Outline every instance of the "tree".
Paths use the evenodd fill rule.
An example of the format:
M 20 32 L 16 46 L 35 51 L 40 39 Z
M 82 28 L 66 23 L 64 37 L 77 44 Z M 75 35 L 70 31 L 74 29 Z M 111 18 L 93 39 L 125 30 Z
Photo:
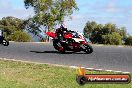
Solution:
M 121 27 L 119 31 L 118 29 L 118 32 L 123 38 L 124 41 L 127 37 L 127 34 L 126 27 Z
M 91 37 L 92 33 L 95 29 L 97 27 L 97 23 L 95 21 L 89 22 L 91 21 L 88 21 L 85 26 L 83 31 L 84 33 L 87 37 Z
M 30 36 L 25 32 L 19 31 L 15 31 L 13 35 L 10 35 L 10 39 L 11 37 L 12 41 L 21 42 L 30 42 L 32 40 Z
M 121 45 L 122 43 L 122 37 L 119 33 L 115 32 L 111 33 L 113 34 L 103 35 L 102 36 L 102 37 L 104 41 L 103 42 L 104 44 L 117 45 Z
M 7 35 L 11 35 L 12 34 L 16 31 L 20 30 L 23 31 L 24 29 L 22 25 L 23 24 L 23 20 L 13 17 L 9 16 L 7 17 L 3 17 L 1 21 L 0 19 L 0 28 L 3 29 L 4 33 L 5 31 Z
M 26 38 L 28 42 L 29 41 L 29 37 L 30 37 L 27 33 L 23 32 L 25 31 L 24 27 L 25 28 L 24 24 L 24 20 L 9 16 L 7 17 L 3 17 L 1 21 L 0 19 L 0 30 L 1 28 L 4 32 L 4 36 L 9 40 L 12 41 L 20 41 L 20 40 L 22 41 L 26 41 Z M 18 38 L 20 39 L 19 40 L 18 39 L 13 36 L 17 36 Z M 24 38 L 25 35 L 27 37 Z M 23 38 L 21 39 L 19 38 L 19 37 Z M 22 36 L 23 36 L 24 37 L 20 37 Z
M 88 37 L 93 43 L 97 43 L 102 44 L 102 43 L 107 44 L 119 44 L 117 43 L 116 42 L 115 40 L 115 43 L 113 43 L 114 41 L 113 42 L 114 38 L 113 40 L 112 36 L 116 36 L 114 37 L 118 36 L 119 37 L 119 42 L 120 40 L 120 36 L 122 37 L 122 40 L 125 40 L 127 35 L 126 29 L 127 28 L 123 27 L 120 28 L 115 25 L 117 24 L 108 23 L 104 25 L 100 24 L 95 23 L 97 22 L 91 21 L 93 22 L 88 21 L 85 26 L 83 31 L 86 37 Z M 117 35 L 121 35 L 119 36 Z M 110 39 L 112 38 L 112 40 Z
M 102 31 L 103 25 L 101 24 L 97 24 L 96 22 L 92 21 L 93 22 L 88 21 L 85 26 L 83 31 L 84 31 L 85 36 L 89 38 L 90 38 L 90 40 L 94 43 L 102 43 Z
M 35 21 L 35 17 L 33 18 L 29 18 L 29 19 L 24 21 L 23 24 L 24 28 L 31 33 L 35 35 L 40 34 L 38 33 L 42 32 L 40 28 L 40 24 L 39 24 Z
M 125 41 L 125 45 L 131 45 L 132 47 L 132 36 L 128 36 L 130 37 L 127 37 Z
M 54 29 L 53 28 L 56 24 L 60 24 L 63 20 L 64 21 L 65 16 L 68 16 L 72 14 L 73 12 L 73 10 L 77 10 L 78 9 L 76 4 L 75 0 L 24 0 L 25 6 L 27 9 L 31 7 L 34 9 L 35 16 L 33 18 L 36 24 L 39 25 L 38 28 L 49 29 L 46 31 L 50 31 Z
M 92 32 L 91 39 L 93 42 L 93 43 L 97 43 L 101 44 L 102 42 L 102 31 L 103 25 L 101 24 L 97 24 L 97 26 L 95 28 Z
M 102 30 L 103 35 L 110 34 L 113 32 L 117 32 L 118 28 L 117 29 L 116 24 L 108 23 L 106 24 L 105 24 Z

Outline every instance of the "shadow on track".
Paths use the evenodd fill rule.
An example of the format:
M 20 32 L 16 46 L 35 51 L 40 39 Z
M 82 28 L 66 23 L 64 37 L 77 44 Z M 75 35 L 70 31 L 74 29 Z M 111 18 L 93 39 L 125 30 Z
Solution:
M 57 54 L 61 54 L 63 53 L 61 53 L 57 51 L 31 51 L 29 52 L 38 53 L 50 53 Z M 62 54 L 87 54 L 88 53 L 78 52 L 65 52 L 65 53 Z

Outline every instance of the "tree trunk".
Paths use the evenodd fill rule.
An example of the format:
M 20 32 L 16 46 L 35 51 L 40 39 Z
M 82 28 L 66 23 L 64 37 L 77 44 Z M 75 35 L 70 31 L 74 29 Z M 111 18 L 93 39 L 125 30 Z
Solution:
M 50 42 L 50 39 L 48 35 L 46 39 L 47 41 L 45 42 Z
M 46 38 L 46 42 L 50 42 L 50 37 L 48 35 Z M 50 31 L 50 27 L 48 25 L 48 31 Z

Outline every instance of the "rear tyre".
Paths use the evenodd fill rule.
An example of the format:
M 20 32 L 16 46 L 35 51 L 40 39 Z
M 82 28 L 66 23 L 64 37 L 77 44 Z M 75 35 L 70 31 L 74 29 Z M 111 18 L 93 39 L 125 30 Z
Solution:
M 93 51 L 93 49 L 91 45 L 87 44 L 84 44 L 86 45 L 82 45 L 85 47 L 84 52 L 88 53 L 86 54 L 91 54 Z
M 9 45 L 9 41 L 8 41 L 4 39 L 3 39 L 2 43 L 4 46 L 8 46 Z
M 53 40 L 53 45 L 56 50 L 60 50 L 59 49 L 58 41 L 57 40 Z
M 61 53 L 65 53 L 65 49 L 64 48 L 58 40 L 53 40 L 53 44 L 54 48 L 60 52 Z

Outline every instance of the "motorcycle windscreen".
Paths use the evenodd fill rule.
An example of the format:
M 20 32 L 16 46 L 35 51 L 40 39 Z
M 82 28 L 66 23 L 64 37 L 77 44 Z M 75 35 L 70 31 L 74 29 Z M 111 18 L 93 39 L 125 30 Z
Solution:
M 46 32 L 46 36 L 47 35 L 50 37 L 55 38 L 56 36 L 57 35 L 53 32 Z

